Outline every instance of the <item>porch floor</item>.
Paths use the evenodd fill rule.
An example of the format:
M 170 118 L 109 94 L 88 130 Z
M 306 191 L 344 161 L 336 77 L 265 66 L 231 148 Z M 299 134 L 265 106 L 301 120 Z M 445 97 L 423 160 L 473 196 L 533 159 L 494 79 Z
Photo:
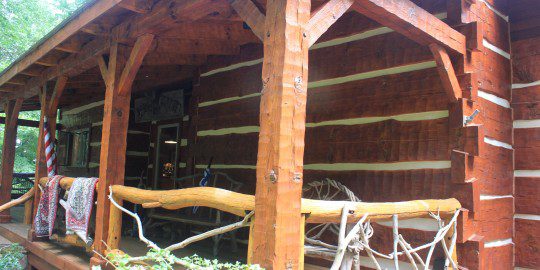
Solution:
M 38 241 L 32 242 L 27 240 L 29 225 L 24 224 L 22 219 L 24 211 L 23 207 L 14 207 L 11 211 L 13 219 L 11 223 L 0 223 L 0 244 L 18 243 L 25 247 L 28 252 L 28 262 L 38 269 L 90 269 L 89 262 L 91 256 L 81 248 L 59 243 L 52 241 Z M 205 258 L 213 258 L 211 244 L 203 241 L 185 249 L 175 251 L 176 257 L 183 257 L 197 254 Z M 145 245 L 136 238 L 128 237 L 123 237 L 120 244 L 120 249 L 133 256 L 137 256 L 144 255 L 148 249 Z M 235 253 L 227 252 L 228 241 L 224 241 L 225 248 L 221 249 L 218 259 L 232 262 L 245 260 L 245 256 L 246 252 L 245 247 L 240 247 L 238 252 Z M 166 242 L 162 243 L 156 243 L 161 246 L 166 246 L 171 243 Z

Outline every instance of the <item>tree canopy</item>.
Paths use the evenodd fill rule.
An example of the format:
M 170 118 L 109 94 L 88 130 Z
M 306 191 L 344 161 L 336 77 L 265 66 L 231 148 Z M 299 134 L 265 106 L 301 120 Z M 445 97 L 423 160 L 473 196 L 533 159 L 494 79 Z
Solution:
M 0 72 L 6 68 L 20 56 L 29 49 L 37 42 L 88 0 L 0 0 Z M 35 169 L 35 161 L 38 138 L 38 129 L 30 127 L 18 127 L 14 171 L 17 172 L 33 172 Z M 19 119 L 39 120 L 39 111 L 20 112 Z M 0 154 L 3 145 L 4 129 L 4 125 L 0 125 Z
M 67 18 L 70 14 L 88 0 L 0 0 L 0 32 L 0 71 L 6 68 L 28 49 L 43 37 L 63 20 Z

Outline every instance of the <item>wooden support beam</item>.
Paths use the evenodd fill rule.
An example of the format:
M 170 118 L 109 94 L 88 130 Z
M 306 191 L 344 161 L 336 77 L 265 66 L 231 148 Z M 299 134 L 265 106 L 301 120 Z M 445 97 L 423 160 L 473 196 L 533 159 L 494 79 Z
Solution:
M 351 7 L 355 0 L 330 0 L 322 6 L 316 11 L 312 15 L 307 27 L 306 33 L 308 33 L 310 38 L 309 46 L 312 46 L 320 37 L 324 33 Z
M 47 99 L 47 90 L 45 85 L 39 90 L 40 108 L 41 106 L 39 126 L 37 147 L 36 152 L 36 162 L 35 179 L 40 179 L 47 176 L 47 170 L 45 157 L 43 137 L 43 133 L 44 119 L 47 113 L 48 104 Z M 33 221 L 35 216 L 37 212 L 37 208 L 40 198 L 40 190 L 38 186 L 39 185 L 38 181 L 35 181 L 34 186 L 34 195 L 33 199 L 25 204 L 25 214 L 31 213 L 32 214 L 31 218 L 25 217 L 25 220 Z M 32 222 L 31 228 L 29 232 L 28 237 L 31 241 L 35 240 L 35 228 Z M 32 208 L 31 210 L 28 208 Z
M 17 121 L 22 104 L 23 98 L 9 101 L 4 105 L 4 109 L 6 116 L 6 123 L 4 129 L 4 138 L 2 148 L 2 158 L 0 180 L 0 205 L 7 203 L 11 200 L 11 194 L 15 156 L 17 133 Z M 10 209 L 8 209 L 0 213 L 0 223 L 8 222 L 11 220 Z
M 95 60 L 97 55 L 100 55 L 110 47 L 110 40 L 103 38 L 97 38 L 84 46 L 82 50 L 77 54 L 72 55 L 60 61 L 58 66 L 45 69 L 40 75 L 29 80 L 26 85 L 17 90 L 17 94 L 13 97 L 22 96 L 28 98 L 38 94 L 40 87 L 48 81 L 53 79 L 59 76 L 64 75 L 71 77 L 78 75 L 89 68 L 95 66 L 96 64 Z
M 153 53 L 148 53 L 143 62 L 145 66 L 152 66 L 175 65 L 182 65 L 199 66 L 204 64 L 207 60 L 207 56 L 202 54 L 194 55 L 183 54 L 173 53 L 159 53 L 151 52 Z
M 26 80 L 22 78 L 19 76 L 17 77 L 15 77 L 11 79 L 11 80 L 7 82 L 7 84 L 16 85 L 24 85 L 26 84 Z
M 40 76 L 44 69 L 44 68 L 40 66 L 35 65 L 30 67 L 20 72 L 20 74 L 32 77 L 36 77 Z
M 311 0 L 268 0 L 265 21 L 264 56 L 262 72 L 263 85 L 260 108 L 260 127 L 256 174 L 257 179 L 255 205 L 254 236 L 252 240 L 253 262 L 267 269 L 303 269 L 300 258 L 305 255 L 300 252 L 303 244 L 301 209 L 301 199 L 303 176 L 303 160 L 308 74 L 308 59 L 309 39 L 304 34 L 310 18 Z
M 81 31 L 88 34 L 96 36 L 109 36 L 110 34 L 110 28 L 104 25 L 99 24 L 95 23 L 91 23 L 81 28 Z
M 216 4 L 215 0 L 164 0 L 158 2 L 152 7 L 152 11 L 145 14 L 139 14 L 123 22 L 112 30 L 112 36 L 120 40 L 124 39 L 135 38 L 148 33 L 156 34 L 168 29 L 175 23 L 193 22 L 206 16 L 214 12 L 220 12 L 225 6 Z
M 224 41 L 217 42 L 216 40 L 198 39 L 174 38 L 156 38 L 154 44 L 150 51 L 163 54 L 176 54 L 183 53 L 186 55 L 238 55 L 240 52 L 240 48 L 236 42 Z
M 100 181 L 97 194 L 96 225 L 94 248 L 99 254 L 103 254 L 107 247 L 102 243 L 108 239 L 110 203 L 107 197 L 110 185 L 123 185 L 124 181 L 127 140 L 127 134 L 130 110 L 131 86 L 145 54 L 153 39 L 153 35 L 143 35 L 138 39 L 127 60 L 124 53 L 120 51 L 119 45 L 115 42 L 111 47 L 107 64 L 102 57 L 98 61 L 103 78 L 106 83 L 101 144 L 99 177 Z M 94 256 L 91 261 L 93 265 L 104 263 L 100 257 Z
M 462 92 L 450 58 L 448 54 L 444 48 L 440 45 L 434 43 L 429 45 L 429 47 L 435 57 L 435 61 L 437 65 L 437 69 L 442 81 L 443 87 L 448 97 L 450 102 L 457 102 L 462 96 Z
M 17 122 L 17 126 L 29 127 L 38 128 L 39 126 L 39 121 L 30 120 L 22 119 L 18 119 Z M 0 124 L 6 124 L 6 118 L 4 117 L 0 117 Z M 62 128 L 62 126 L 61 125 L 57 125 L 57 130 L 61 130 Z
M 36 64 L 48 67 L 53 67 L 57 65 L 58 65 L 59 59 L 56 57 L 52 55 L 47 55 L 43 57 L 35 62 L 35 64 Z
M 171 38 L 193 40 L 202 40 L 216 43 L 223 42 L 232 42 L 236 44 L 256 43 L 260 41 L 250 29 L 245 29 L 243 21 L 222 21 L 218 24 L 212 21 L 198 21 L 196 22 L 190 22 L 172 25 L 170 29 L 164 31 L 159 34 L 159 38 Z
M 465 55 L 466 51 L 466 40 L 464 35 L 453 29 L 447 24 L 428 12 L 418 6 L 414 3 L 408 0 L 356 0 L 352 7 L 356 11 L 376 21 L 385 26 L 389 27 L 415 41 L 423 45 L 428 45 L 435 43 L 444 46 L 449 49 L 454 53 Z
M 61 97 L 66 85 L 68 78 L 67 76 L 59 76 L 57 79 L 49 104 L 48 111 L 49 117 L 53 116 L 55 117 L 57 113 L 58 106 L 60 98 Z
M 265 15 L 261 13 L 256 5 L 250 0 L 235 0 L 230 4 L 240 16 L 248 25 L 252 30 L 255 35 L 261 40 L 264 40 Z
M 146 13 L 150 12 L 151 8 L 152 1 L 146 0 L 124 0 L 118 4 L 118 6 L 131 11 L 142 14 L 146 14 Z
M 84 44 L 83 40 L 78 36 L 74 36 L 76 37 L 72 37 L 59 45 L 55 48 L 55 50 L 61 51 L 69 53 L 79 53 L 81 50 Z
M 118 87 L 118 95 L 125 96 L 131 93 L 131 87 L 137 73 L 147 52 L 150 47 L 152 42 L 154 39 L 154 35 L 150 34 L 145 34 L 137 39 L 136 43 L 131 52 L 130 56 L 122 73 L 120 79 Z

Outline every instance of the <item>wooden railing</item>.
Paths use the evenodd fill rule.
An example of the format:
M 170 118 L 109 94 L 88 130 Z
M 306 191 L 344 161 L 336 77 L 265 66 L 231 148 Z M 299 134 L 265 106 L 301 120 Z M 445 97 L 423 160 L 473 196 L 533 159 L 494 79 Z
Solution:
M 306 199 L 301 199 L 301 214 L 306 223 L 340 223 L 343 219 L 343 212 L 345 205 L 348 212 L 346 222 L 351 223 L 356 223 L 368 214 L 371 221 L 389 221 L 398 216 L 400 220 L 422 217 L 429 217 L 436 213 L 443 219 L 449 221 L 462 206 L 455 198 L 436 200 L 419 200 L 399 202 L 384 202 L 380 203 L 337 201 L 329 201 Z M 243 217 L 255 209 L 255 200 L 254 196 L 211 187 L 198 187 L 164 191 L 154 190 L 146 190 L 118 185 L 111 186 L 112 198 L 117 202 L 127 201 L 135 204 L 139 204 L 144 208 L 161 208 L 172 210 L 196 206 L 213 208 L 239 216 Z M 122 212 L 119 208 L 111 206 L 109 218 L 109 227 L 107 243 L 110 250 L 118 249 L 121 238 L 121 228 Z M 61 188 L 69 190 L 75 178 L 65 177 L 60 182 Z M 46 184 L 48 178 L 40 178 L 40 185 Z M 251 247 L 247 247 L 250 254 Z M 451 234 L 455 233 L 452 229 Z M 248 261 L 250 256 L 248 253 Z

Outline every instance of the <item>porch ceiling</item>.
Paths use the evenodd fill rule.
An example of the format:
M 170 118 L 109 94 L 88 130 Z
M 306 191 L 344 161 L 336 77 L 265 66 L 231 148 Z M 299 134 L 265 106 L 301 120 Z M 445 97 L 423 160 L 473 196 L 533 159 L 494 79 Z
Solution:
M 61 75 L 69 76 L 66 90 L 60 100 L 59 106 L 63 107 L 90 100 L 103 95 L 105 88 L 97 64 L 97 56 L 107 53 L 112 41 L 117 41 L 122 47 L 132 47 L 137 37 L 147 33 L 155 34 L 155 39 L 135 79 L 133 91 L 149 90 L 190 80 L 200 68 L 205 66 L 209 58 L 239 58 L 241 46 L 261 45 L 261 41 L 243 21 L 231 5 L 231 0 L 95 0 L 88 4 L 53 31 L 8 68 L 0 76 L 0 99 L 11 99 L 24 96 L 23 110 L 38 109 L 39 103 L 37 96 L 39 88 L 45 85 L 54 86 L 54 80 Z M 328 1 L 320 0 L 313 0 L 311 13 L 315 13 Z M 428 2 L 427 11 L 435 6 L 445 6 L 445 0 Z M 253 3 L 264 14 L 266 0 L 257 0 Z M 394 23 L 400 23 L 403 19 L 397 16 Z M 378 21 L 368 14 L 369 18 Z

